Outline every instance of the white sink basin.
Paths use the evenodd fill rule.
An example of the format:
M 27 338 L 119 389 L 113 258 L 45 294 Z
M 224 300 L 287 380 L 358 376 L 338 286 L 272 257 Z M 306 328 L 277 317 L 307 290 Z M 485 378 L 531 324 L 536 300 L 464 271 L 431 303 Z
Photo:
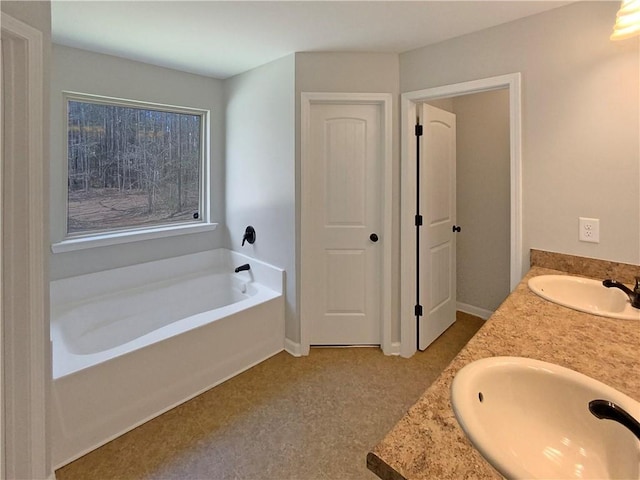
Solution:
M 600 316 L 628 320 L 640 320 L 640 310 L 632 307 L 628 297 L 624 292 L 617 288 L 608 288 L 603 286 L 601 281 L 578 277 L 562 275 L 542 275 L 531 278 L 528 282 L 529 288 L 538 295 L 547 300 L 572 309 Z
M 457 373 L 452 384 L 451 399 L 456 418 L 473 445 L 493 467 L 508 479 L 538 478 L 543 479 L 602 479 L 613 478 L 640 479 L 640 443 L 631 431 L 616 421 L 596 418 L 589 410 L 588 405 L 591 400 L 602 399 L 613 401 L 636 419 L 640 419 L 640 403 L 604 384 L 572 370 L 537 360 L 515 357 L 491 357 L 468 364 Z

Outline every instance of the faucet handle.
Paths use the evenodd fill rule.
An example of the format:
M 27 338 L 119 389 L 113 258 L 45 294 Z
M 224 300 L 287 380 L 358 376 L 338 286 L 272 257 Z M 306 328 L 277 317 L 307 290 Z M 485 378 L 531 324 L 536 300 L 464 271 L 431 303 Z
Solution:
M 634 290 L 636 293 L 640 293 L 640 276 L 635 276 L 635 285 Z
M 242 246 L 244 246 L 245 242 L 249 242 L 247 243 L 252 244 L 255 242 L 256 237 L 256 233 L 254 227 L 250 226 L 247 226 L 244 233 L 242 241 Z

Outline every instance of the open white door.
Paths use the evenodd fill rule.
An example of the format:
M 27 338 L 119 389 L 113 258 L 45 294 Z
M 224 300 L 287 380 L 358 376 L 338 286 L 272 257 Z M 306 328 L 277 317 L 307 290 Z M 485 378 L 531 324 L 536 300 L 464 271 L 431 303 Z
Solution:
M 418 317 L 418 348 L 424 350 L 455 321 L 456 311 L 456 243 L 455 239 L 456 203 L 456 119 L 454 114 L 425 104 L 417 105 L 420 122 L 423 126 L 423 135 L 417 138 L 420 143 L 420 213 L 423 218 L 419 244 L 420 256 L 418 268 L 419 274 L 419 294 L 424 313 Z
M 309 328 L 309 345 L 344 345 L 381 344 L 381 305 L 383 278 L 383 245 L 390 240 L 384 237 L 383 207 L 384 139 L 384 111 L 382 103 L 311 103 L 308 130 L 308 147 L 303 165 L 303 191 L 304 203 L 302 215 L 303 234 L 302 313 Z

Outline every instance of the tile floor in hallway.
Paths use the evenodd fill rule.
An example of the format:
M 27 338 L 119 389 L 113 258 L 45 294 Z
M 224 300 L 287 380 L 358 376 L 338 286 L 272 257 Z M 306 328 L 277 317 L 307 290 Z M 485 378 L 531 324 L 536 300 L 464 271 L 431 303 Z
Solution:
M 57 471 L 57 480 L 152 480 L 179 479 L 216 480 L 220 479 L 271 480 L 376 479 L 375 475 L 366 469 L 366 454 L 387 433 L 483 324 L 482 319 L 459 313 L 457 321 L 424 352 L 419 352 L 410 359 L 383 355 L 378 348 L 314 348 L 308 357 L 295 358 L 283 352 L 135 429 Z

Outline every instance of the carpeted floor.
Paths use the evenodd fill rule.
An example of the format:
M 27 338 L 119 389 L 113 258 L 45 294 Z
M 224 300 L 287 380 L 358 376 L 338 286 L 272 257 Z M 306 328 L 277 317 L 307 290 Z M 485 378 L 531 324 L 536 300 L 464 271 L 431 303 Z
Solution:
M 314 348 L 308 357 L 295 358 L 283 352 L 105 445 L 57 471 L 57 480 L 87 480 L 196 479 L 200 480 L 239 479 L 273 480 L 372 479 L 378 478 L 366 469 L 366 454 L 387 433 L 483 324 L 477 317 L 459 313 L 457 321 L 424 352 L 419 352 L 410 359 L 384 356 L 378 348 Z

